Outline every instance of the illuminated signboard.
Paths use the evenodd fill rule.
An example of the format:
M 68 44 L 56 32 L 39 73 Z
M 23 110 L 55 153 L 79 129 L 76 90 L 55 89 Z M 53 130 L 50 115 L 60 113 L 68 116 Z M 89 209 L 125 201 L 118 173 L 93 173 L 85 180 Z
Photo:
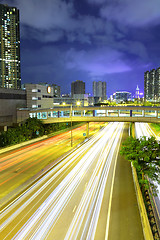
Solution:
M 51 87 L 49 85 L 47 88 L 47 93 L 51 93 Z

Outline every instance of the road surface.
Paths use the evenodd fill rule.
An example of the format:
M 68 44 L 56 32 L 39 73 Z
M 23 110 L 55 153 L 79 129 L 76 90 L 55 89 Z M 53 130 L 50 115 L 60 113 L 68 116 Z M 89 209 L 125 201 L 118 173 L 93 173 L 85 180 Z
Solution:
M 20 192 L 37 177 L 40 172 L 44 173 L 46 166 L 50 167 L 56 163 L 58 158 L 59 158 L 64 154 L 71 150 L 71 132 L 67 131 L 56 136 L 44 140 L 7 153 L 0 155 L 0 206 L 2 205 L 2 201 L 6 201 L 11 198 L 19 192 Z M 86 126 L 84 125 L 72 130 L 73 142 L 73 146 L 75 146 L 82 141 L 86 138 L 83 135 L 84 132 L 86 132 Z M 99 131 L 101 124 L 103 127 L 103 123 L 90 123 L 90 135 L 94 134 L 98 129 Z
M 1 212 L 0 227 L 0 239 L 15 239 L 19 240 L 32 239 L 70 240 L 72 239 L 79 240 L 95 239 L 124 240 L 137 239 L 142 240 L 143 236 L 139 214 L 131 175 L 130 164 L 123 159 L 117 164 L 118 154 L 124 128 L 124 123 L 110 123 L 97 134 L 84 144 L 74 151 L 38 181 L 24 193 L 20 196 L 6 208 Z M 126 178 L 123 174 L 126 173 Z

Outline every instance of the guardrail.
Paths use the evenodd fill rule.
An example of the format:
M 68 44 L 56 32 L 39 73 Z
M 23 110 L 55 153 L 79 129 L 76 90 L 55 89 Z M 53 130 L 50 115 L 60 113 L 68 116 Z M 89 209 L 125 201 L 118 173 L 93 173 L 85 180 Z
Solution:
M 141 219 L 143 230 L 145 240 L 154 240 L 150 225 L 147 214 L 145 206 L 143 199 L 143 198 L 140 188 L 137 175 L 136 170 L 131 163 L 132 169 L 132 171 L 134 183 L 137 197 L 138 205 Z

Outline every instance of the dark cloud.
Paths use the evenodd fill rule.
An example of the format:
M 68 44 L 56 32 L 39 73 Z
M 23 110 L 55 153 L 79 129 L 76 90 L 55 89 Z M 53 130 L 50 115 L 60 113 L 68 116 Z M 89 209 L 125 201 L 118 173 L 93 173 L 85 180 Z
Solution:
M 11 6 L 17 6 L 20 10 L 21 32 L 21 49 L 22 71 L 22 82 L 46 82 L 59 84 L 62 88 L 62 92 L 66 91 L 70 92 L 70 83 L 77 79 L 86 81 L 86 89 L 89 87 L 88 91 L 92 92 L 92 80 L 106 80 L 108 87 L 110 93 L 117 90 L 128 90 L 133 91 L 138 83 L 143 89 L 143 76 L 145 71 L 151 68 L 160 66 L 160 62 L 159 58 L 160 52 L 159 44 L 160 38 L 160 0 L 134 0 L 136 1 L 125 0 L 64 0 L 2 0 L 2 2 Z
M 140 27 L 149 24 L 155 24 L 153 25 L 159 24 L 160 16 L 160 10 L 159 12 L 160 6 L 160 1 L 158 0 L 151 0 L 153 1 L 145 0 L 136 0 L 132 1 L 128 0 L 113 0 L 103 5 L 103 6 L 100 11 L 102 17 L 103 17 L 109 20 L 113 20 L 119 22 L 124 25 L 130 25 Z
M 123 57 L 122 53 L 119 52 L 109 48 L 101 48 L 99 49 L 95 49 L 87 51 L 81 50 L 83 51 L 78 51 L 74 49 L 70 49 L 66 54 L 66 60 L 67 68 L 72 69 L 81 69 L 81 70 L 86 72 L 89 74 L 90 78 L 95 77 L 101 76 L 102 77 L 107 74 L 119 72 L 129 71 L 130 67 L 123 61 Z
M 100 5 L 106 2 L 106 0 L 87 0 L 88 3 L 93 4 Z

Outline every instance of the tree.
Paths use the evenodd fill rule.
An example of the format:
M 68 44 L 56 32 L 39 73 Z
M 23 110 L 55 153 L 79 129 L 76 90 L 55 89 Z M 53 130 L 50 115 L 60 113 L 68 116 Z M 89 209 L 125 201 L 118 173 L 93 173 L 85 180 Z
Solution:
M 143 137 L 142 138 L 138 139 L 131 137 L 127 138 L 125 142 L 122 145 L 122 147 L 120 153 L 125 156 L 125 158 L 131 162 L 136 169 L 142 191 L 149 187 L 149 183 L 148 178 L 151 180 L 150 183 L 152 186 L 155 193 L 156 193 L 156 187 L 153 182 L 158 182 L 159 185 L 160 183 L 160 145 L 153 136 L 149 138 Z
M 42 136 L 44 133 L 44 129 L 42 121 L 36 118 L 28 118 L 22 126 L 22 132 L 23 130 L 25 137 L 26 135 L 26 139 L 31 139 L 37 137 L 37 136 Z M 38 135 L 37 134 L 38 131 Z

